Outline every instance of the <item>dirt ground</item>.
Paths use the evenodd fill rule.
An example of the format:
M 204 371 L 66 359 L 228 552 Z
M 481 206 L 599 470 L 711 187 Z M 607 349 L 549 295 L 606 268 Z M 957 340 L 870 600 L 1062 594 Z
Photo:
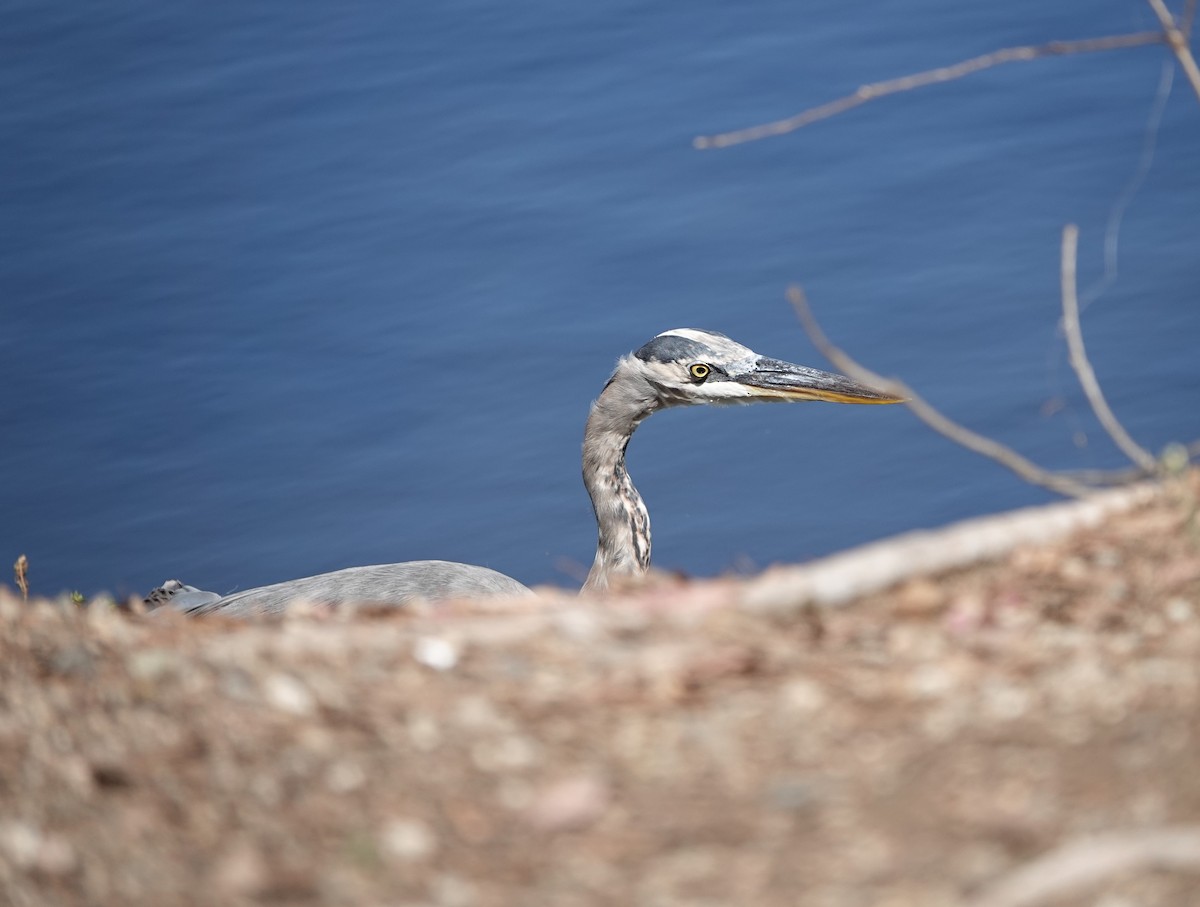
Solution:
M 734 580 L 696 586 L 671 582 L 621 601 L 578 603 L 561 597 L 505 610 L 467 606 L 413 612 L 303 613 L 272 624 L 193 619 L 0 598 L 0 903 L 16 905 L 328 904 L 333 905 L 827 905 L 831 907 L 1052 904 L 1115 907 L 1200 904 L 1200 623 L 1200 480 L 1165 492 L 1157 502 L 1063 541 L 946 575 L 925 577 L 838 609 L 774 608 L 770 616 L 725 604 Z M 1093 885 L 1071 881 L 1057 898 L 1020 892 L 1013 871 L 1072 843 L 1090 870 L 1147 850 L 1151 857 Z

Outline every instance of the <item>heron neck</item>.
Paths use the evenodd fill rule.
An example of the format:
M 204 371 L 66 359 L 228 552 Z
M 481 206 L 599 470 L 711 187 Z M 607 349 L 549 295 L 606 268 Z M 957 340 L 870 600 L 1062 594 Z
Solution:
M 625 450 L 639 423 L 659 406 L 652 390 L 641 379 L 624 374 L 619 367 L 593 405 L 587 422 L 583 447 L 583 479 L 591 499 L 598 527 L 598 543 L 594 562 L 583 588 L 584 592 L 607 589 L 612 578 L 621 575 L 640 575 L 648 569 L 651 555 L 651 536 L 648 512 L 625 467 Z

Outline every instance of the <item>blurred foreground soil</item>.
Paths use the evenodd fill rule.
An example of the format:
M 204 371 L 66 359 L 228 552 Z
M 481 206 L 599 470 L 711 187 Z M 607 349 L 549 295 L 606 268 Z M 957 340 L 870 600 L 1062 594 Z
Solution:
M 0 597 L 0 905 L 328 904 L 333 905 L 798 905 L 967 905 L 1014 869 L 1061 845 L 1097 833 L 1200 824 L 1200 481 L 1169 489 L 1154 503 L 1062 541 L 946 575 L 922 577 L 839 609 L 775 608 L 769 616 L 727 605 L 735 580 L 693 585 L 671 581 L 619 601 L 583 603 L 561 597 L 506 610 L 460 607 L 404 613 L 301 614 L 273 624 L 187 619 Z M 1200 905 L 1200 873 L 1143 867 L 1045 902 L 1056 905 Z

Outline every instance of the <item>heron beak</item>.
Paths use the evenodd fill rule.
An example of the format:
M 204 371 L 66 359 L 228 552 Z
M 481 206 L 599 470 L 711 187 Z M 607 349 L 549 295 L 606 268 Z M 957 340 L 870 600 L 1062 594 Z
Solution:
M 750 390 L 754 398 L 798 401 L 805 400 L 819 400 L 855 404 L 890 404 L 903 402 L 903 398 L 881 392 L 840 375 L 761 356 L 752 370 L 734 378 Z

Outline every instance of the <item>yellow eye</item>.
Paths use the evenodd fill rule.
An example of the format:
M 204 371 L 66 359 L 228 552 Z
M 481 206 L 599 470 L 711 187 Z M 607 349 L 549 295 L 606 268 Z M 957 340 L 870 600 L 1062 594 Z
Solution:
M 689 371 L 693 379 L 700 382 L 707 378 L 710 373 L 710 368 L 707 364 L 698 363 L 690 366 Z

